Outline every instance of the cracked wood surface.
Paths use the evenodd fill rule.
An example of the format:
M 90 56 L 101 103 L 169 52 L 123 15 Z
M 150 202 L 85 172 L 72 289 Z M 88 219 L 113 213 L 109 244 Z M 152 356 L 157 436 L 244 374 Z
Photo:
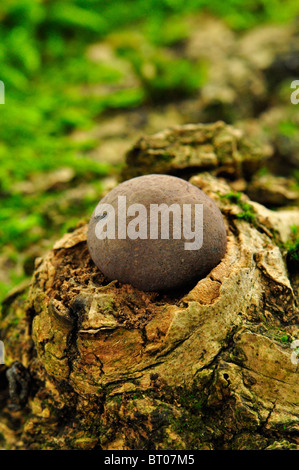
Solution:
M 240 207 L 229 199 L 232 175 L 245 177 L 252 160 L 254 168 L 263 155 L 253 151 L 252 157 L 239 132 L 230 127 L 217 123 L 213 125 L 185 126 L 149 137 L 150 148 L 157 149 L 171 141 L 173 154 L 178 148 L 179 168 L 194 167 L 193 159 L 182 160 L 181 147 L 187 143 L 200 148 L 204 139 L 209 139 L 222 161 L 213 161 L 212 169 L 206 173 L 206 155 L 200 173 L 201 150 L 196 155 L 196 169 L 190 181 L 205 191 L 215 202 L 222 212 L 227 229 L 228 243 L 225 257 L 204 279 L 200 279 L 192 289 L 167 295 L 142 292 L 128 285 L 107 281 L 90 259 L 86 243 L 86 225 L 63 237 L 44 258 L 38 260 L 25 308 L 14 299 L 3 322 L 7 332 L 7 360 L 22 362 L 30 371 L 35 387 L 24 410 L 17 412 L 22 424 L 12 438 L 7 417 L 1 425 L 0 432 L 5 436 L 7 447 L 21 448 L 186 449 L 247 449 L 298 448 L 299 401 L 297 366 L 291 363 L 291 345 L 280 340 L 284 336 L 294 340 L 298 335 L 298 282 L 296 273 L 289 272 L 284 254 L 278 246 L 290 237 L 292 223 L 299 225 L 299 212 L 297 208 L 285 208 L 274 212 L 243 194 L 242 201 L 251 207 L 253 219 L 249 222 L 238 217 Z M 127 159 L 137 172 L 143 171 L 145 144 L 141 143 Z M 10 323 L 17 310 L 21 319 L 17 327 L 23 334 L 22 341 L 9 339 Z M 219 166 L 229 172 L 230 179 L 219 175 Z M 246 147 L 246 158 L 241 155 Z

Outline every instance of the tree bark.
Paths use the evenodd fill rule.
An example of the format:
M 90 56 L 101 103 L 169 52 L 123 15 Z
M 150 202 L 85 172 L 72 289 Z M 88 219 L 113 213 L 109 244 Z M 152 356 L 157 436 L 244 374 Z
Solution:
M 63 237 L 43 259 L 38 259 L 29 292 L 25 285 L 6 299 L 1 327 L 6 350 L 6 366 L 2 366 L 0 432 L 3 448 L 60 449 L 298 449 L 298 373 L 296 364 L 291 361 L 291 342 L 298 337 L 298 308 L 299 274 L 293 267 L 288 267 L 284 245 L 291 235 L 291 225 L 299 225 L 299 209 L 295 206 L 274 211 L 250 199 L 245 193 L 258 169 L 269 156 L 269 152 L 246 140 L 240 131 L 220 122 L 215 124 L 181 126 L 141 139 L 128 154 L 122 179 L 153 172 L 170 173 L 187 178 L 212 198 L 222 211 L 228 234 L 227 250 L 222 262 L 190 290 L 166 295 L 142 292 L 116 281 L 108 282 L 92 262 L 86 244 L 86 224 Z M 26 400 L 9 392 L 4 374 L 13 364 L 18 366 L 14 376 L 26 396 L 25 376 L 20 380 L 21 365 L 30 376 L 30 386 Z

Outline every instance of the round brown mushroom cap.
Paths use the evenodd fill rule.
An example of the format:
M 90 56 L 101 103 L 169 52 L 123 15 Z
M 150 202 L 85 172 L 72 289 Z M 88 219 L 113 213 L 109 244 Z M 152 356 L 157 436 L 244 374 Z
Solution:
M 207 275 L 221 260 L 225 254 L 227 241 L 226 231 L 221 213 L 215 203 L 201 190 L 183 179 L 168 175 L 154 174 L 134 178 L 122 183 L 108 193 L 99 203 L 92 215 L 89 224 L 87 241 L 90 254 L 94 262 L 108 279 L 130 284 L 138 289 L 146 291 L 167 291 L 180 288 L 195 282 Z M 191 208 L 191 231 L 195 231 L 195 204 L 201 204 L 203 209 L 203 237 L 202 246 L 198 249 L 186 249 L 186 243 L 191 243 L 196 239 L 184 238 L 183 222 L 180 222 L 182 236 L 178 238 L 173 238 L 173 229 L 174 217 L 170 211 L 169 224 L 169 239 L 161 239 L 161 216 L 158 220 L 158 239 L 150 239 L 150 216 L 152 204 L 178 205 L 183 216 L 183 205 L 188 204 Z M 133 239 L 127 236 L 123 239 L 118 238 L 118 196 L 126 196 L 126 209 L 133 204 L 142 204 L 146 209 L 146 213 L 137 211 L 134 215 L 126 219 L 127 225 L 138 216 L 139 225 L 136 225 L 136 231 L 143 230 L 143 234 L 147 233 L 147 238 L 139 238 Z M 103 220 L 108 220 L 108 216 L 115 220 L 115 239 L 108 237 L 100 240 L 96 234 L 96 226 L 100 219 L 103 228 Z M 112 211 L 107 210 L 103 211 L 103 204 L 110 204 L 115 212 L 115 219 Z M 123 208 L 121 216 L 126 213 Z M 197 237 L 199 241 L 199 234 L 196 230 Z M 106 221 L 105 232 L 108 225 Z

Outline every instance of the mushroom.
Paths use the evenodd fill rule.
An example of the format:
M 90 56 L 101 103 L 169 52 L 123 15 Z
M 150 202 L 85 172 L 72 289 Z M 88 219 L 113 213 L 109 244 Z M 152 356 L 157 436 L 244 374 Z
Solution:
M 213 201 L 201 190 L 192 184 L 180 178 L 168 175 L 153 174 L 138 177 L 125 181 L 112 190 L 99 202 L 92 215 L 89 223 L 87 241 L 91 258 L 108 280 L 117 280 L 145 291 L 167 291 L 181 288 L 196 282 L 208 274 L 221 260 L 225 254 L 227 241 L 226 231 L 221 212 Z

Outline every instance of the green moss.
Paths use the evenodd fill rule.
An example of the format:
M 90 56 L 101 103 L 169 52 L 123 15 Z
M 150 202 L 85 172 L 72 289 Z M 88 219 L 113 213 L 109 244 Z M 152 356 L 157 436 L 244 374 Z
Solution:
M 290 266 L 297 267 L 298 267 L 299 263 L 299 230 L 298 226 L 293 225 L 292 227 L 291 225 L 291 231 L 292 235 L 288 241 L 282 244 L 280 244 L 281 249 L 286 250 L 287 254 L 287 260 Z
M 204 402 L 204 398 L 199 395 L 200 394 L 192 391 L 181 391 L 180 394 L 179 402 L 183 407 L 188 409 L 192 414 L 197 414 L 202 407 Z
M 145 101 L 160 103 L 162 101 L 167 101 L 191 95 L 197 92 L 206 79 L 207 74 L 205 65 L 201 62 L 196 61 L 192 62 L 184 58 L 179 58 L 173 57 L 162 49 L 154 47 L 143 39 L 140 43 L 133 41 L 127 39 L 126 43 L 119 39 L 120 44 L 117 49 L 119 55 L 124 59 L 130 62 L 136 75 L 141 82 L 145 93 L 144 98 Z M 146 49 L 146 54 L 143 53 Z
M 298 124 L 292 121 L 281 121 L 278 126 L 278 129 L 282 135 L 290 138 L 294 138 L 297 135 L 298 131 Z
M 296 189 L 299 189 L 299 170 L 295 169 L 297 170 L 294 170 L 292 175 L 295 179 L 296 181 L 295 185 L 296 183 Z
M 232 191 L 228 193 L 223 195 L 220 195 L 221 198 L 226 199 L 233 203 L 238 204 L 240 203 L 242 195 L 242 193 L 238 192 L 234 192 Z
M 298 240 L 288 242 L 286 245 L 286 246 L 288 253 L 289 256 L 291 260 L 297 263 L 299 262 L 299 239 L 296 239 Z
M 284 336 L 280 337 L 280 341 L 283 343 L 287 343 L 289 340 L 289 336 L 287 335 L 282 335 Z
M 255 221 L 255 214 L 253 210 L 251 205 L 246 203 L 242 203 L 240 206 L 242 210 L 243 211 L 235 216 L 239 219 L 243 219 L 248 222 L 253 224 Z
M 237 205 L 238 205 L 241 210 L 242 211 L 235 215 L 237 219 L 242 219 L 252 224 L 254 224 L 256 219 L 255 213 L 252 207 L 249 203 L 242 201 L 242 193 L 238 192 L 230 192 L 228 193 L 219 197 L 227 199 L 231 202 Z
M 187 444 L 189 448 L 195 449 L 199 449 L 203 444 L 203 442 L 208 441 L 210 437 L 210 434 L 207 430 L 205 425 L 200 417 L 198 416 L 191 415 L 187 413 L 183 413 L 179 418 L 170 417 L 170 424 L 172 428 Z
M 117 395 L 113 397 L 113 399 L 117 404 L 121 404 L 122 400 L 122 396 L 119 396 Z
M 258 170 L 256 174 L 258 174 L 256 175 L 260 177 L 265 176 L 270 174 L 270 173 L 269 169 L 266 167 L 264 166 L 262 167 Z
M 186 18 L 179 15 L 171 15 L 167 18 L 163 18 L 162 16 L 149 18 L 149 21 L 145 25 L 144 31 L 146 36 L 151 43 L 158 45 L 166 46 L 170 46 L 175 45 L 183 41 L 188 38 L 189 34 L 189 27 L 188 22 Z

